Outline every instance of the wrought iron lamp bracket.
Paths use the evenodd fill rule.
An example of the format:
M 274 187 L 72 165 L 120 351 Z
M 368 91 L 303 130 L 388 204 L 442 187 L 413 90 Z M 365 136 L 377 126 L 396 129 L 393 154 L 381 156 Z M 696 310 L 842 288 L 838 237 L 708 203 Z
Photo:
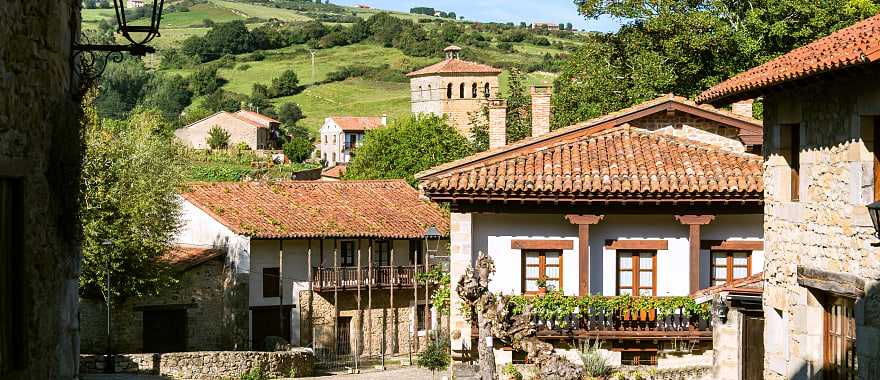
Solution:
M 127 52 L 134 56 L 143 56 L 149 53 L 154 53 L 155 49 L 150 46 L 134 44 L 126 45 L 107 45 L 85 44 L 74 43 L 72 47 L 72 60 L 75 71 L 81 81 L 87 82 L 91 82 L 102 76 L 102 75 L 110 61 L 117 63 L 121 62 L 125 58 L 123 53 Z

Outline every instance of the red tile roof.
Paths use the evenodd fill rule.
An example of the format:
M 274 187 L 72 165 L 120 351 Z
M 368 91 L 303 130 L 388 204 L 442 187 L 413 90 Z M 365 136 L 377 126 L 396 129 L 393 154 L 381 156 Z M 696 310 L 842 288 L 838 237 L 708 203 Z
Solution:
M 171 266 L 180 270 L 185 270 L 196 266 L 210 260 L 225 255 L 225 250 L 218 248 L 206 247 L 186 246 L 182 245 L 180 246 L 174 246 L 160 257 L 160 261 L 164 262 Z
M 811 43 L 738 75 L 707 90 L 697 97 L 698 102 L 715 102 L 747 92 L 751 92 L 790 81 L 822 73 L 880 61 L 880 13 Z
M 543 197 L 572 196 L 584 199 L 593 198 L 625 198 L 637 195 L 661 199 L 676 199 L 680 197 L 706 197 L 715 196 L 737 199 L 761 199 L 763 195 L 762 158 L 757 155 L 732 153 L 713 146 L 685 139 L 651 132 L 626 125 L 569 138 L 560 138 L 521 149 L 513 149 L 484 160 L 480 160 L 461 167 L 420 176 L 423 190 L 431 197 L 458 196 L 501 196 Z
M 436 74 L 463 73 L 472 74 L 491 74 L 496 75 L 501 73 L 501 70 L 487 65 L 463 60 L 456 58 L 447 59 L 436 64 L 411 72 L 406 75 L 409 77 L 415 77 Z
M 334 166 L 323 171 L 321 174 L 322 177 L 325 177 L 337 179 L 341 179 L 345 172 L 347 166 L 344 164 L 338 164 Z
M 445 236 L 448 232 L 449 219 L 436 204 L 422 200 L 417 190 L 402 180 L 378 180 L 374 181 L 287 181 L 272 183 L 244 182 L 236 183 L 203 183 L 193 184 L 183 197 L 237 234 L 260 238 L 360 237 L 389 238 L 420 238 L 429 225 L 435 225 Z
M 723 292 L 728 292 L 761 293 L 763 289 L 763 272 L 760 272 L 741 279 L 737 279 L 727 283 L 699 290 L 690 296 L 695 298 L 717 294 Z
M 208 123 L 210 125 L 215 125 L 224 128 L 228 128 L 234 125 L 240 125 L 243 123 L 251 127 L 258 128 L 268 128 L 269 124 L 263 124 L 256 120 L 256 118 L 239 112 L 233 113 L 221 111 L 183 127 L 188 128 L 196 125 Z
M 236 114 L 258 122 L 262 124 L 267 125 L 270 123 L 279 123 L 281 122 L 266 115 L 265 115 L 247 110 L 238 110 Z
M 364 131 L 381 127 L 383 126 L 382 119 L 381 117 L 340 117 L 338 116 L 329 118 L 343 130 L 343 131 L 352 132 Z

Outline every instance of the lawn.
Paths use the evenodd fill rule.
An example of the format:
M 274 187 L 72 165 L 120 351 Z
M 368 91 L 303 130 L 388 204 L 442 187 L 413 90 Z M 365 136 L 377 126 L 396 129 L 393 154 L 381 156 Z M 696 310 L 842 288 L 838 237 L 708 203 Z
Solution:
M 255 17 L 268 20 L 272 18 L 285 21 L 307 21 L 312 19 L 294 10 L 279 8 L 268 7 L 260 5 L 237 2 L 218 0 L 209 0 L 214 4 L 246 17 Z
M 164 28 L 177 28 L 200 27 L 204 25 L 204 20 L 209 19 L 216 23 L 228 22 L 235 20 L 243 20 L 248 18 L 229 9 L 210 3 L 195 4 L 186 12 L 179 11 L 170 13 L 164 13 L 161 22 L 161 27 L 164 32 Z M 148 17 L 130 22 L 133 25 L 147 25 L 149 21 Z

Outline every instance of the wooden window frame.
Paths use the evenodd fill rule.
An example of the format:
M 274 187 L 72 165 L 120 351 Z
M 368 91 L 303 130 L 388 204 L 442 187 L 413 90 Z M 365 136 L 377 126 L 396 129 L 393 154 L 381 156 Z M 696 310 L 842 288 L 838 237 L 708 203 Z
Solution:
M 356 254 L 355 241 L 349 241 L 340 241 L 340 254 L 339 267 L 352 267 L 356 265 Z M 347 251 L 346 247 L 350 247 L 350 251 Z
M 616 250 L 616 294 L 621 296 L 621 289 L 630 289 L 633 297 L 639 297 L 642 289 L 651 289 L 651 296 L 657 296 L 657 250 L 650 250 L 641 249 L 637 250 Z M 652 286 L 649 288 L 640 286 L 640 272 L 642 272 L 640 265 L 640 253 L 649 253 L 653 256 L 651 258 L 652 266 L 651 270 L 652 274 Z M 631 286 L 625 287 L 621 287 L 621 273 L 627 271 L 632 272 L 632 282 Z M 628 270 L 621 269 L 621 257 L 628 254 L 632 259 L 632 267 Z
M 564 273 L 563 252 L 562 250 L 550 249 L 529 249 L 527 250 L 522 250 L 521 270 L 522 274 L 521 284 L 522 294 L 538 294 L 538 291 L 527 291 L 527 286 L 526 285 L 529 280 L 547 279 L 546 274 L 547 265 L 546 264 L 546 253 L 558 253 L 559 261 L 558 267 L 559 269 L 559 275 L 557 280 L 559 283 L 559 291 L 563 290 L 564 285 L 563 278 Z M 527 264 L 527 253 L 538 253 L 539 261 L 538 265 Z M 532 278 L 527 276 L 527 267 L 538 267 L 538 278 Z
M 726 271 L 726 279 L 725 284 L 729 283 L 736 280 L 751 276 L 753 274 L 752 269 L 752 263 L 753 251 L 747 250 L 737 250 L 719 249 L 710 251 L 710 286 L 719 285 L 722 284 L 715 284 L 716 279 L 715 272 L 715 268 L 720 266 L 715 265 L 714 255 L 721 253 L 727 254 L 725 265 Z M 736 253 L 747 253 L 747 262 L 745 266 L 746 270 L 746 277 L 734 278 L 734 269 L 738 267 L 744 267 L 742 266 L 735 266 L 733 262 L 735 252 Z
M 390 265 L 391 244 L 391 240 L 378 240 L 373 243 L 372 255 L 373 261 L 373 266 L 386 266 Z M 384 252 L 380 247 L 385 246 Z M 384 260 L 382 259 L 384 254 Z
M 855 301 L 851 298 L 829 295 L 825 298 L 824 309 L 823 366 L 823 378 L 827 380 L 856 380 L 857 374 L 856 327 L 854 313 Z M 835 327 L 835 322 L 839 322 L 839 326 Z M 844 363 L 840 365 L 841 358 Z M 841 354 L 841 348 L 845 351 Z
M 263 267 L 262 270 L 262 296 L 265 298 L 275 298 L 280 297 L 280 267 Z M 267 279 L 271 279 L 274 275 L 274 279 L 267 281 Z M 272 274 L 271 271 L 275 271 L 277 273 Z

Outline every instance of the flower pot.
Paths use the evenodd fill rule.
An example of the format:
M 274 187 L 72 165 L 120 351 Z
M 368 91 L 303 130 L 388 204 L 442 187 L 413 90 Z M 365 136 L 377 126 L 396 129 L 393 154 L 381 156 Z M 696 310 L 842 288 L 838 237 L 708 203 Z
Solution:
M 644 321 L 647 320 L 647 311 L 645 310 L 639 310 L 639 319 L 640 321 Z

